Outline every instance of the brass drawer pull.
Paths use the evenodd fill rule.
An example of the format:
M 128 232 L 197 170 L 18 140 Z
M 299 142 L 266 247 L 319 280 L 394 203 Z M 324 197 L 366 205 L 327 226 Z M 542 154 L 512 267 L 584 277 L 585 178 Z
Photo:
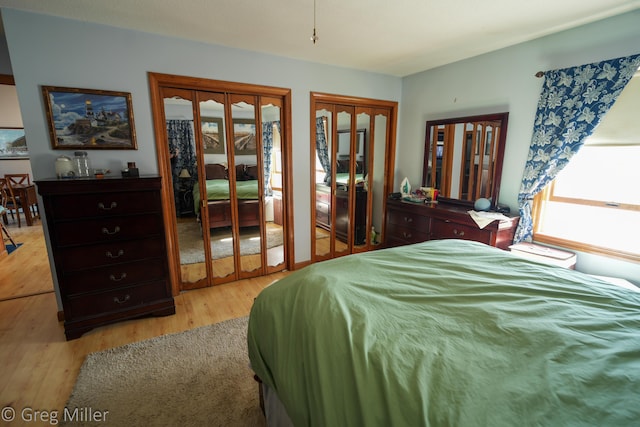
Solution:
M 127 293 L 123 299 L 119 299 L 118 297 L 114 297 L 113 300 L 114 302 L 118 304 L 122 304 L 126 302 L 130 299 L 130 295 L 128 294 Z
M 413 221 L 413 218 L 409 217 L 406 217 L 405 215 L 404 220 L 405 222 L 410 223 Z
M 117 207 L 117 202 L 111 202 L 109 208 L 105 207 L 104 203 L 100 202 L 98 204 L 98 208 L 104 210 L 109 210 L 113 209 Z
M 403 232 L 403 237 L 406 238 L 410 238 L 412 237 L 412 233 Z
M 465 235 L 465 232 L 463 231 L 459 231 L 456 229 L 454 229 L 453 232 L 454 235 L 459 236 L 461 237 Z
M 102 233 L 104 234 L 113 235 L 121 231 L 119 226 L 116 226 L 112 232 L 111 232 L 105 227 L 102 228 Z
M 127 276 L 127 274 L 123 272 L 120 276 L 121 277 L 117 278 L 112 274 L 110 276 L 110 280 L 113 281 L 118 282 L 126 278 Z
M 111 258 L 113 259 L 118 258 L 123 255 L 124 255 L 124 250 L 120 249 L 116 255 L 113 255 L 111 251 L 106 251 L 105 255 L 107 256 L 105 257 Z

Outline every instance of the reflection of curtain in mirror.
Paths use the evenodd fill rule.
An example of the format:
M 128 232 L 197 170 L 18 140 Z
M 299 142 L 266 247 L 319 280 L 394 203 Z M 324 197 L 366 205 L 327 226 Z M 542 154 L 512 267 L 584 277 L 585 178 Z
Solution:
M 180 188 L 184 185 L 190 192 L 197 180 L 197 172 L 193 123 L 191 120 L 166 120 L 167 132 L 173 184 L 174 189 Z M 187 169 L 191 177 L 190 179 L 178 178 L 182 169 Z M 176 206 L 180 206 L 178 192 L 174 190 L 174 195 Z
M 329 158 L 326 136 L 325 126 L 323 117 L 317 117 L 316 120 L 316 148 L 319 160 L 326 174 L 324 179 L 326 183 L 331 175 L 331 164 Z
M 272 162 L 273 142 L 273 129 L 274 123 L 278 128 L 278 132 L 280 132 L 280 121 L 275 121 L 271 122 L 264 122 L 262 126 L 263 144 L 263 164 L 264 186 L 264 196 L 271 196 L 273 193 L 270 182 Z

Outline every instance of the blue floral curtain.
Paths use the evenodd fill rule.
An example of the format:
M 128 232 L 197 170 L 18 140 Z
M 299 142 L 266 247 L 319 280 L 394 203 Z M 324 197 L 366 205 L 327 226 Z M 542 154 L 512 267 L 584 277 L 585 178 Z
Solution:
M 275 121 L 271 122 L 263 122 L 262 127 L 263 153 L 263 165 L 264 187 L 264 196 L 270 196 L 274 193 L 270 185 L 270 181 L 272 164 L 273 140 L 273 125 L 275 124 L 278 128 L 278 132 L 280 132 L 280 121 Z
M 515 235 L 514 242 L 531 241 L 533 233 L 532 207 L 533 197 L 552 181 L 578 151 L 585 141 L 593 132 L 640 65 L 640 54 L 581 66 L 545 72 L 543 87 L 538 104 L 534 125 L 533 134 L 519 195 L 520 222 Z
M 193 126 L 192 120 L 167 120 L 166 122 L 173 184 L 176 207 L 180 207 L 180 195 L 177 189 L 184 188 L 191 191 L 197 179 L 197 167 Z M 183 168 L 189 172 L 191 178 L 187 179 L 178 177 Z
M 324 122 L 322 117 L 318 117 L 316 120 L 316 148 L 318 156 L 322 166 L 326 173 L 325 178 L 325 183 L 331 175 L 331 164 L 329 158 Z

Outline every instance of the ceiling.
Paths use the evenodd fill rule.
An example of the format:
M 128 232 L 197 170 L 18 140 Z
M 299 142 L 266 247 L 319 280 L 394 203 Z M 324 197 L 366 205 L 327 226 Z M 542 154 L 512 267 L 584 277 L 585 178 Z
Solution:
M 319 39 L 315 46 L 310 40 L 314 25 L 314 0 L 111 0 L 107 1 L 77 0 L 0 0 L 0 6 L 193 40 L 281 56 L 398 76 L 405 76 L 640 8 L 640 0 L 397 0 L 316 0 L 316 28 Z

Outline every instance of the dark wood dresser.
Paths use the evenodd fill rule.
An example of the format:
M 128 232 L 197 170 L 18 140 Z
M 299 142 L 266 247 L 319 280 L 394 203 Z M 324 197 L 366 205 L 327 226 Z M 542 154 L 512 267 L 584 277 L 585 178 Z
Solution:
M 96 327 L 123 320 L 149 315 L 169 315 L 176 313 L 168 272 L 161 195 L 161 177 L 155 177 L 60 180 L 55 179 L 35 181 L 43 201 L 64 315 L 66 340 L 73 339 Z
M 364 191 L 362 187 L 356 187 L 355 196 L 355 215 L 353 223 L 354 237 L 354 244 L 360 245 L 365 243 L 366 235 L 366 219 L 367 197 L 368 193 Z M 349 192 L 343 188 L 336 189 L 336 237 L 343 242 L 347 242 L 349 225 Z M 328 231 L 331 231 L 331 187 L 323 185 L 316 184 L 316 225 Z
M 454 238 L 477 241 L 506 250 L 512 243 L 515 231 L 519 220 L 518 216 L 509 217 L 509 220 L 494 221 L 481 229 L 467 212 L 472 208 L 440 203 L 421 204 L 396 200 L 387 200 L 387 206 L 385 246 L 390 247 L 422 242 L 429 240 Z

